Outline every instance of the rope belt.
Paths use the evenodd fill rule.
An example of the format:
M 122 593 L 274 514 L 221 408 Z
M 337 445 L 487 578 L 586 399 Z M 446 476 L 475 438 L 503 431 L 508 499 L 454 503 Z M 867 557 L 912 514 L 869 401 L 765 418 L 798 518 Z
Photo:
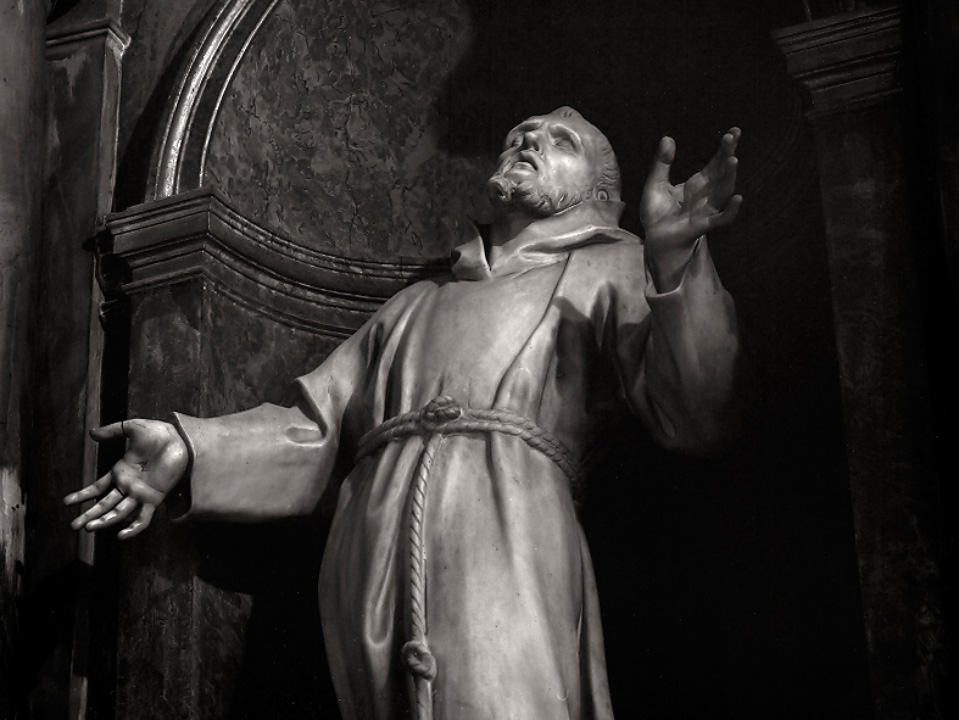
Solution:
M 424 409 L 399 415 L 381 424 L 360 439 L 357 460 L 369 456 L 389 442 L 417 435 L 426 437 L 426 442 L 418 461 L 411 488 L 410 519 L 410 573 L 409 598 L 411 639 L 401 649 L 403 664 L 414 679 L 416 695 L 415 718 L 419 720 L 432 720 L 432 683 L 437 673 L 437 663 L 429 649 L 427 638 L 426 597 L 426 561 L 424 535 L 424 520 L 430 474 L 435 457 L 446 436 L 456 434 L 497 433 L 517 437 L 558 465 L 573 483 L 580 474 L 579 466 L 559 440 L 526 418 L 505 409 L 476 410 L 462 407 L 452 397 L 440 396 L 429 402 Z

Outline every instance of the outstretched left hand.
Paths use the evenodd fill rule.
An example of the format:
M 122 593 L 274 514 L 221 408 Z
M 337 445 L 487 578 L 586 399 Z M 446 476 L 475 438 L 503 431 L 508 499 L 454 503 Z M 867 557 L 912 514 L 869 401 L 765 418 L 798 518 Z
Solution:
M 675 157 L 676 145 L 672 138 L 666 136 L 661 140 L 653 167 L 645 185 L 640 212 L 646 235 L 645 242 L 648 264 L 658 291 L 666 292 L 678 286 L 693 244 L 699 237 L 708 231 L 729 224 L 735 219 L 742 201 L 741 195 L 734 194 L 738 161 L 735 152 L 741 133 L 739 128 L 733 127 L 723 135 L 718 151 L 703 169 L 679 185 L 671 185 L 669 179 L 671 165 Z

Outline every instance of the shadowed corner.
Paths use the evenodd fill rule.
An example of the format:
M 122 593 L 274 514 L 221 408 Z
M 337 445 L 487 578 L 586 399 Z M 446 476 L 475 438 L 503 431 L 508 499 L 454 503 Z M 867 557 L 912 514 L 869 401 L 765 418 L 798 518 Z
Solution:
M 17 643 L 17 653 L 12 664 L 12 681 L 9 687 L 12 691 L 15 716 L 30 717 L 30 694 L 36 689 L 43 668 L 56 653 L 68 652 L 73 644 L 77 609 L 83 599 L 93 592 L 94 572 L 92 567 L 78 560 L 74 560 L 42 580 L 31 593 L 16 598 L 19 620 L 19 634 L 30 641 Z M 76 675 L 87 676 L 88 667 L 83 666 L 72 669 Z M 24 576 L 24 567 L 18 561 L 17 574 Z
M 199 560 L 197 578 L 213 587 L 211 591 L 242 599 L 238 610 L 234 601 L 226 605 L 210 603 L 210 612 L 234 612 L 245 618 L 238 624 L 235 617 L 218 623 L 213 617 L 208 626 L 219 629 L 207 639 L 208 650 L 234 648 L 230 654 L 237 666 L 215 678 L 222 696 L 230 699 L 222 717 L 232 720 L 275 719 L 294 717 L 337 717 L 337 702 L 328 665 L 318 609 L 317 581 L 336 494 L 328 492 L 311 518 L 262 524 L 197 523 L 193 528 L 193 540 Z

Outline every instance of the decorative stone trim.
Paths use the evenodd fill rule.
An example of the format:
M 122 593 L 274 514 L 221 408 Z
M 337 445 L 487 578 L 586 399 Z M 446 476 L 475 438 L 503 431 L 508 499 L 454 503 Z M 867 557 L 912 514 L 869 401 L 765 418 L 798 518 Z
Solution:
M 69 27 L 52 26 L 48 28 L 46 43 L 47 59 L 63 55 L 69 47 L 89 40 L 105 38 L 108 46 L 117 56 L 121 56 L 131 42 L 131 38 L 113 21 L 109 19 L 104 19 Z
M 99 243 L 116 261 L 113 265 L 121 275 L 118 286 L 126 295 L 138 293 L 159 286 L 196 278 L 213 283 L 220 292 L 256 311 L 292 326 L 308 328 L 326 334 L 347 334 L 389 297 L 410 283 L 442 272 L 450 267 L 447 261 L 408 261 L 384 262 L 348 259 L 306 248 L 260 226 L 231 209 L 215 189 L 203 188 L 168 198 L 147 202 L 107 218 L 105 240 Z
M 163 199 L 200 186 L 208 142 L 226 90 L 251 41 L 280 0 L 223 0 L 204 26 L 180 77 L 172 97 L 170 114 L 167 118 L 156 166 L 152 197 Z
M 809 108 L 806 115 L 813 120 L 833 115 L 849 108 L 877 103 L 901 91 L 898 73 L 901 47 L 900 21 L 901 11 L 898 4 L 854 11 L 782 29 L 773 34 L 786 58 L 787 70 L 809 93 Z

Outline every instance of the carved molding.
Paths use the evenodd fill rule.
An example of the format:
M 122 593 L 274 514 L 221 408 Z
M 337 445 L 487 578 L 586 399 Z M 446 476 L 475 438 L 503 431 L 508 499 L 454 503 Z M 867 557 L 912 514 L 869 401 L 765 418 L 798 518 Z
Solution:
M 169 197 L 200 186 L 208 143 L 225 93 L 252 40 L 279 0 L 223 0 L 215 9 L 201 31 L 173 93 L 170 112 L 165 125 L 151 194 L 153 198 Z
M 786 58 L 788 72 L 809 92 L 809 108 L 806 116 L 814 120 L 836 114 L 847 109 L 880 102 L 900 92 L 898 72 L 901 47 L 900 21 L 902 12 L 897 4 L 846 13 L 782 29 L 773 34 Z
M 342 258 L 299 246 L 247 219 L 228 206 L 220 194 L 208 187 L 171 197 L 146 203 L 108 217 L 106 225 L 107 244 L 114 269 L 111 275 L 120 279 L 103 278 L 105 286 L 116 285 L 127 296 L 165 285 L 198 278 L 213 284 L 215 290 L 252 310 L 290 326 L 330 335 L 346 336 L 361 324 L 380 304 L 408 284 L 448 269 L 448 262 L 383 262 Z
M 103 97 L 100 102 L 99 132 L 89 139 L 95 140 L 99 163 L 93 176 L 87 176 L 87 182 L 96 182 L 97 188 L 93 210 L 98 220 L 108 213 L 112 205 L 116 171 L 116 152 L 119 128 L 119 91 L 122 59 L 132 39 L 110 18 L 80 24 L 47 26 L 45 57 L 49 69 L 61 69 L 70 79 L 69 99 L 64 98 L 65 106 L 61 108 L 54 94 L 56 90 L 52 84 L 48 90 L 50 108 L 62 115 L 51 121 L 56 125 L 61 123 L 65 126 L 76 119 L 70 107 L 80 101 L 74 98 L 74 86 L 82 72 L 83 62 L 102 63 L 100 80 Z M 83 237 L 73 237 L 74 242 L 83 241 Z M 73 197 L 72 187 L 67 194 Z
M 70 27 L 49 26 L 46 41 L 46 56 L 48 60 L 54 59 L 73 52 L 75 46 L 92 40 L 105 41 L 107 47 L 113 54 L 118 62 L 132 40 L 113 20 L 105 19 Z

